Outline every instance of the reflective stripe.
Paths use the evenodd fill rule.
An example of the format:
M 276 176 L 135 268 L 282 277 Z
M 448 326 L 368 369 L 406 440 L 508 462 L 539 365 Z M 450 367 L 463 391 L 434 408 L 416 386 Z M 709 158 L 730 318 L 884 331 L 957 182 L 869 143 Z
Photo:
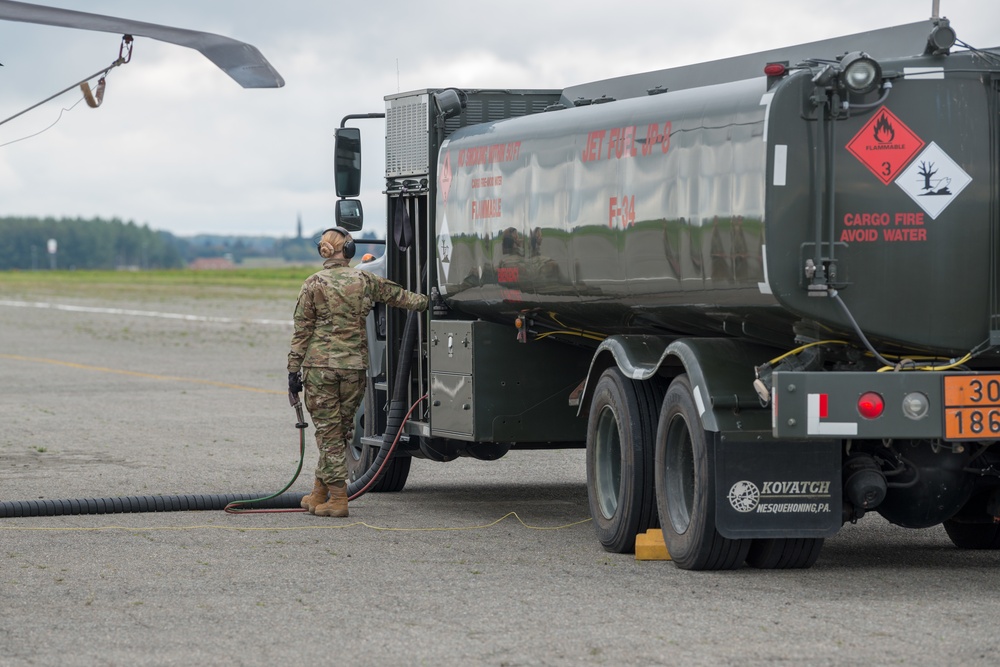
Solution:
M 858 422 L 831 422 L 821 421 L 822 406 L 821 406 L 823 394 L 812 394 L 808 395 L 807 412 L 807 435 L 858 435 Z

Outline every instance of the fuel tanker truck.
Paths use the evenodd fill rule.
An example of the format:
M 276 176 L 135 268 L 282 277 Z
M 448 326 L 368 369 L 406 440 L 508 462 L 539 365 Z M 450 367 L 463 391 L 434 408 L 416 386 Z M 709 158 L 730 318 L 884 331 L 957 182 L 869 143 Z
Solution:
M 409 328 L 402 311 L 375 309 L 369 320 L 372 366 L 349 462 L 356 478 L 392 440 L 396 445 L 377 490 L 401 491 L 413 456 L 443 462 L 464 455 L 492 461 L 515 449 L 585 448 L 589 506 L 600 544 L 611 553 L 633 551 L 637 534 L 659 526 L 674 564 L 691 570 L 810 567 L 827 537 L 872 511 L 901 527 L 943 526 L 957 548 L 1000 549 L 1000 230 L 1000 53 L 959 43 L 947 18 L 926 21 L 763 53 L 550 90 L 428 89 L 388 95 L 383 112 L 347 115 L 336 132 L 337 224 L 362 229 L 360 119 L 385 117 L 386 252 L 367 267 L 432 298 L 432 308 Z M 397 392 L 410 415 L 392 416 Z

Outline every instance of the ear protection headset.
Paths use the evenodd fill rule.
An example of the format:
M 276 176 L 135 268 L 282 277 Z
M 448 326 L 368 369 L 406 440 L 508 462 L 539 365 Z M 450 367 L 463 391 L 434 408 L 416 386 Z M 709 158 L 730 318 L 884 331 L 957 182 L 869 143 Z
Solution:
M 342 253 L 346 259 L 350 259 L 354 257 L 356 252 L 356 246 L 354 241 L 347 230 L 338 226 L 324 230 L 320 238 L 320 243 L 317 243 L 317 250 L 319 251 L 320 244 L 322 243 L 322 237 L 326 235 L 327 232 L 334 231 L 342 235 L 347 239 L 342 248 Z

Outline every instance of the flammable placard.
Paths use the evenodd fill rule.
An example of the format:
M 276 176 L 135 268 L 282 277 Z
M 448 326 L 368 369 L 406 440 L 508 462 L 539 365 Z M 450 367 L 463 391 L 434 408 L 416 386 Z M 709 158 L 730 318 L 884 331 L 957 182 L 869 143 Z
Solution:
M 892 182 L 922 148 L 926 144 L 897 117 L 885 107 L 880 107 L 845 147 L 867 167 L 886 185 Z

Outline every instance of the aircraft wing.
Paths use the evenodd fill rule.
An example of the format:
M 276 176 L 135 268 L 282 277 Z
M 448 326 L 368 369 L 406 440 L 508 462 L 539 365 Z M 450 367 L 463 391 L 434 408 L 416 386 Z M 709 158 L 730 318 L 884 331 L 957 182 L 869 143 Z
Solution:
M 145 37 L 194 49 L 200 52 L 219 67 L 244 88 L 278 88 L 284 85 L 283 78 L 254 46 L 221 35 L 102 15 L 7 0 L 0 0 L 0 20 L 13 21 Z

